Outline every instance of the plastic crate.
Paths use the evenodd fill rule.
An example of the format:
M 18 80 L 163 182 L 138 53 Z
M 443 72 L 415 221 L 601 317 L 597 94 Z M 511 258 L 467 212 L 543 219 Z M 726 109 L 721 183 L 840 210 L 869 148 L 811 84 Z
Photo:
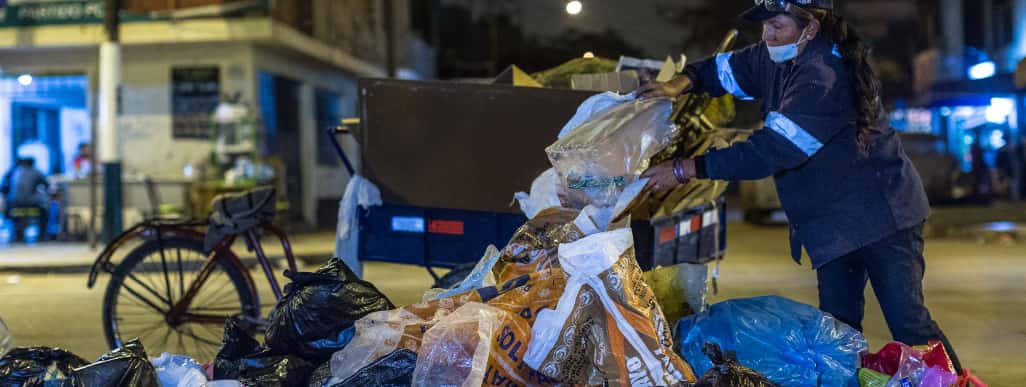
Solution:
M 725 202 L 721 196 L 714 204 L 700 206 L 683 210 L 666 217 L 653 220 L 652 224 L 654 236 L 652 258 L 647 262 L 638 261 L 644 270 L 659 266 L 669 266 L 682 263 L 701 264 L 709 262 L 722 257 L 726 249 L 726 207 Z

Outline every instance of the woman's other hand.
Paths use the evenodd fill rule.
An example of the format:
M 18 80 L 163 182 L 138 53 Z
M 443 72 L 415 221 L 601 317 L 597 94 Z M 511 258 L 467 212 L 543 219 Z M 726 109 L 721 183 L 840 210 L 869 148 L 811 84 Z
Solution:
M 686 76 L 679 76 L 667 82 L 649 82 L 641 86 L 637 91 L 637 98 L 642 99 L 666 97 L 674 98 L 691 90 L 692 84 L 691 80 Z

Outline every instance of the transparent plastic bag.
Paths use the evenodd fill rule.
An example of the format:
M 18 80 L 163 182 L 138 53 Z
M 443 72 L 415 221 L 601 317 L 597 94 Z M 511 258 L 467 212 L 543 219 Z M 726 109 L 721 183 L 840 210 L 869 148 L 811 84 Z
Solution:
M 635 100 L 634 93 L 622 95 L 614 92 L 605 92 L 588 98 L 579 106 L 574 116 L 564 126 L 560 131 L 557 138 L 561 139 L 567 136 L 583 123 L 604 112 L 618 105 Z
M 496 281 L 495 276 L 492 271 L 501 254 L 497 248 L 493 245 L 489 245 L 480 261 L 475 266 L 467 277 L 463 281 L 453 288 L 444 290 L 432 289 L 425 293 L 424 298 L 425 301 L 453 296 L 458 294 L 477 289 L 490 286 L 496 286 Z
M 646 281 L 652 289 L 668 321 L 677 321 L 684 317 L 703 312 L 707 308 L 706 299 L 709 280 L 708 264 L 697 264 L 684 263 L 676 265 L 655 268 L 645 273 Z
M 8 352 L 13 349 L 15 345 L 13 337 L 10 332 L 3 320 L 0 317 L 0 357 L 2 357 Z
M 713 366 L 701 350 L 706 343 L 718 344 L 724 351 L 736 351 L 740 363 L 755 370 L 780 386 L 844 386 L 857 383 L 856 373 L 860 354 L 867 349 L 867 343 L 861 333 L 814 307 L 776 296 L 766 296 L 753 298 L 729 300 L 712 305 L 707 312 L 682 319 L 678 324 L 676 337 L 681 355 L 701 374 Z
M 356 333 L 353 339 L 345 348 L 333 354 L 331 362 L 331 371 L 333 378 L 341 380 L 348 379 L 366 366 L 396 350 L 407 326 L 424 322 L 421 318 L 403 309 L 392 310 L 373 313 L 359 320 L 355 324 Z
M 332 376 L 340 380 L 346 380 L 358 371 L 379 359 L 398 349 L 405 349 L 416 352 L 420 347 L 424 333 L 436 324 L 439 320 L 469 302 L 482 302 L 480 291 L 470 291 L 453 296 L 416 304 L 399 309 L 372 313 L 354 323 L 355 337 L 347 346 L 333 355 L 331 361 Z
M 505 313 L 497 308 L 479 303 L 474 302 L 466 304 L 447 316 L 439 320 L 432 328 L 425 332 L 421 347 L 418 351 L 418 360 L 413 375 L 413 385 L 424 386 L 453 386 L 472 387 L 481 386 L 484 381 L 493 336 L 500 325 Z
M 549 159 L 567 189 L 567 206 L 573 208 L 582 208 L 589 204 L 599 207 L 614 207 L 625 187 L 635 181 L 649 167 L 649 159 L 670 144 L 678 129 L 671 121 L 672 103 L 667 97 L 622 103 L 590 118 L 567 135 L 545 149 Z
M 151 362 L 156 369 L 159 383 L 161 387 L 203 387 L 207 380 L 202 366 L 190 357 L 186 355 L 175 355 L 164 352 L 158 357 L 151 360 Z
M 948 387 L 955 383 L 958 377 L 953 373 L 942 369 L 938 367 L 931 367 L 922 372 L 920 379 L 919 387 Z

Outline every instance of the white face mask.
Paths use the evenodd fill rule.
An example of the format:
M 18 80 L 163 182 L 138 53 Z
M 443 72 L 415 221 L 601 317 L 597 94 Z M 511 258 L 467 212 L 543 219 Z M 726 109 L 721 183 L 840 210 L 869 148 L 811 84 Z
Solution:
M 797 57 L 799 53 L 799 45 L 805 42 L 805 30 L 803 30 L 799 40 L 794 43 L 778 46 L 767 46 L 771 60 L 776 63 L 782 63 L 793 59 Z

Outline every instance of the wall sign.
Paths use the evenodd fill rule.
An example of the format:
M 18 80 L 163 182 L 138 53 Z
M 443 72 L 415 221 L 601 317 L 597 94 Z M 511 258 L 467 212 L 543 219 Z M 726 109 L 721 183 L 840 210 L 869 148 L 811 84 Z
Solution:
M 220 100 L 220 69 L 216 66 L 209 66 L 205 67 L 175 67 L 171 69 L 172 89 L 172 125 L 174 138 L 192 138 L 205 139 L 209 138 L 212 124 L 212 115 Z

